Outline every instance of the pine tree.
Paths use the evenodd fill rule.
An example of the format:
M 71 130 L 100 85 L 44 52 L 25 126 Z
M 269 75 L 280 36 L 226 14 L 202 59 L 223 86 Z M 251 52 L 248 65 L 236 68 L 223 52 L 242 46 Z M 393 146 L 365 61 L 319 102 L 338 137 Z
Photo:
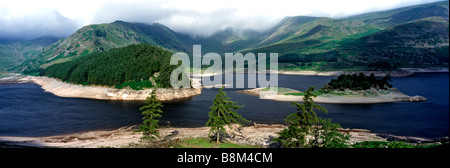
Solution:
M 146 136 L 150 136 L 150 138 L 153 138 L 153 136 L 158 136 L 159 132 L 155 129 L 159 128 L 158 122 L 159 122 L 158 118 L 162 117 L 161 113 L 163 112 L 161 108 L 163 107 L 162 103 L 157 99 L 155 91 L 153 90 L 150 97 L 147 97 L 146 101 L 147 105 L 141 107 L 139 111 L 142 111 L 143 118 L 143 125 L 140 126 L 139 131 L 144 133 L 143 134 Z
M 223 127 L 227 125 L 231 129 L 231 123 L 236 123 L 241 124 L 244 122 L 250 122 L 237 113 L 237 109 L 244 107 L 244 105 L 237 105 L 237 102 L 230 101 L 230 99 L 223 90 L 223 86 L 219 91 L 214 100 L 213 105 L 209 108 L 212 110 L 208 113 L 209 119 L 205 126 L 210 127 L 209 137 L 212 133 L 216 135 L 216 143 L 219 144 L 220 134 L 225 135 L 227 130 Z
M 313 94 L 314 87 L 310 87 L 305 93 L 303 105 L 295 102 L 291 103 L 296 106 L 298 112 L 291 114 L 286 117 L 285 121 L 288 126 L 287 128 L 278 133 L 279 137 L 275 138 L 274 141 L 279 143 L 283 147 L 289 148 L 302 147 L 342 147 L 348 137 L 338 132 L 336 128 L 340 128 L 339 124 L 335 124 L 330 121 L 332 120 L 324 120 L 317 116 L 315 110 L 319 110 L 327 113 L 327 109 L 319 105 L 315 104 L 312 98 L 317 96 Z M 314 138 L 307 139 L 308 135 Z

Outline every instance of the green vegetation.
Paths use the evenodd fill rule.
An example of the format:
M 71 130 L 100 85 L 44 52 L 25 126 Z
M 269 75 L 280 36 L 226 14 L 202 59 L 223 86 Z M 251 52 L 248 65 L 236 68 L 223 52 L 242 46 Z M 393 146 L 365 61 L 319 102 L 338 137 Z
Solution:
M 161 113 L 163 113 L 162 109 L 160 109 L 164 106 L 158 101 L 154 90 L 153 90 L 150 97 L 147 97 L 146 101 L 147 105 L 141 107 L 139 111 L 142 111 L 143 118 L 143 125 L 140 125 L 139 130 L 137 131 L 143 132 L 145 138 L 149 138 L 153 140 L 154 136 L 158 137 L 160 132 L 156 129 L 159 128 L 158 122 L 159 122 L 158 118 L 162 117 Z
M 367 77 L 362 73 L 358 74 L 360 75 L 355 74 L 351 75 L 344 74 L 340 75 L 337 79 L 333 79 L 319 91 L 327 93 L 335 90 L 339 90 L 344 91 L 345 89 L 356 90 L 366 90 L 371 88 L 384 89 L 392 88 L 392 84 L 390 82 L 392 81 L 390 76 L 388 75 L 380 79 L 376 78 L 373 73 L 369 76 Z
M 315 110 L 327 112 L 327 109 L 319 105 L 315 104 L 312 98 L 317 96 L 313 94 L 315 88 L 311 87 L 306 91 L 303 104 L 293 102 L 292 104 L 296 106 L 298 112 L 288 115 L 285 120 L 288 127 L 277 133 L 279 136 L 271 140 L 275 143 L 285 148 L 311 148 L 315 147 L 322 148 L 426 148 L 443 147 L 449 144 L 440 145 L 436 144 L 423 144 L 409 143 L 401 141 L 369 141 L 359 142 L 349 146 L 349 141 L 350 135 L 337 130 L 342 127 L 328 119 L 323 119 L 317 116 Z M 134 148 L 259 148 L 263 146 L 244 145 L 226 142 L 218 144 L 219 134 L 226 134 L 223 127 L 226 125 L 230 126 L 230 122 L 237 123 L 241 123 L 245 120 L 235 112 L 240 107 L 236 103 L 229 100 L 222 88 L 217 95 L 213 105 L 209 114 L 210 119 L 206 125 L 211 125 L 210 135 L 215 132 L 217 139 L 204 137 L 178 139 L 178 133 L 173 133 L 160 139 L 156 128 L 158 127 L 156 118 L 160 117 L 161 109 L 162 105 L 157 101 L 153 91 L 151 98 L 147 98 L 148 105 L 141 108 L 145 117 L 143 118 L 145 124 L 139 129 L 144 131 L 144 136 L 139 143 L 132 143 L 127 147 Z M 213 114 L 224 114 L 219 117 Z
M 137 81 L 139 82 L 133 81 L 128 81 L 126 82 L 125 82 L 115 87 L 115 88 L 119 89 L 123 89 L 124 88 L 129 87 L 135 90 L 143 90 L 145 88 L 150 88 L 154 87 L 151 81 Z
M 156 46 L 160 46 L 174 52 L 181 51 L 192 55 L 192 44 L 201 44 L 203 53 L 216 52 L 223 56 L 225 52 L 279 53 L 279 70 L 301 70 L 330 71 L 343 70 L 348 71 L 371 70 L 393 70 L 404 67 L 448 67 L 449 58 L 448 9 L 448 1 L 444 1 L 402 8 L 339 19 L 320 17 L 297 16 L 285 18 L 268 31 L 261 33 L 249 30 L 239 32 L 230 28 L 217 32 L 210 36 L 193 38 L 187 35 L 175 32 L 163 25 L 156 23 L 151 25 L 147 24 L 118 21 L 111 23 L 85 26 L 67 38 L 59 41 L 42 50 L 27 54 L 26 58 L 16 61 L 8 57 L 2 57 L 2 48 L 0 44 L 0 66 L 7 66 L 13 70 L 26 73 L 37 72 L 40 68 L 44 69 L 49 66 L 98 52 L 108 51 L 112 49 L 140 43 L 150 44 Z M 12 60 L 15 65 L 8 65 Z
M 232 123 L 242 124 L 244 122 L 250 122 L 237 113 L 238 109 L 244 106 L 239 105 L 235 102 L 231 101 L 229 97 L 228 98 L 223 90 L 223 86 L 218 92 L 213 102 L 213 105 L 209 108 L 212 110 L 208 113 L 209 119 L 206 124 L 210 129 L 209 135 L 211 139 L 215 139 L 218 145 L 220 140 L 220 136 L 221 134 L 223 139 L 226 134 L 226 129 L 223 127 L 227 125 L 230 129 Z M 210 136 L 214 134 L 216 136 Z
M 121 88 L 129 86 L 133 89 L 138 90 L 151 87 L 170 87 L 170 74 L 176 67 L 169 64 L 172 53 L 164 49 L 146 44 L 138 44 L 116 49 L 112 49 L 108 51 L 91 54 L 86 56 L 77 58 L 71 61 L 50 66 L 46 69 L 41 71 L 41 75 L 46 75 L 52 77 L 58 78 L 64 81 L 80 84 L 90 84 L 112 86 L 116 86 L 117 88 Z M 150 80 L 150 76 L 154 79 L 159 86 L 154 86 Z
M 315 110 L 327 112 L 327 109 L 319 105 L 315 104 L 312 98 L 317 96 L 313 94 L 314 88 L 313 86 L 306 91 L 303 99 L 305 103 L 301 104 L 295 102 L 291 103 L 296 106 L 298 112 L 288 115 L 285 120 L 286 124 L 288 127 L 279 132 L 279 137 L 275 138 L 273 141 L 277 143 L 282 147 L 289 148 L 309 148 L 313 147 L 332 148 L 340 148 L 347 147 L 346 142 L 349 138 L 349 136 L 339 132 L 337 129 L 340 128 L 340 124 L 332 123 L 330 119 L 323 119 L 317 116 Z
M 448 10 L 449 4 L 448 0 L 446 1 L 442 1 L 433 3 L 410 6 L 385 11 L 369 13 L 350 17 L 349 19 L 361 21 L 379 26 L 380 27 L 389 27 L 404 23 L 429 17 L 439 17 L 448 18 Z

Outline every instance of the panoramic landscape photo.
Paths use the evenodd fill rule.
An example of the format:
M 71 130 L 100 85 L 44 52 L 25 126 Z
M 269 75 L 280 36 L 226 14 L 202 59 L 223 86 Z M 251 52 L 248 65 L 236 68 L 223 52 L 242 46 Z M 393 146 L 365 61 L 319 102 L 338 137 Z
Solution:
M 172 0 L 126 1 L 37 1 L 17 0 L 0 3 L 0 148 L 278 148 L 448 148 L 449 121 L 449 0 L 336 1 L 320 0 L 313 1 L 193 1 Z

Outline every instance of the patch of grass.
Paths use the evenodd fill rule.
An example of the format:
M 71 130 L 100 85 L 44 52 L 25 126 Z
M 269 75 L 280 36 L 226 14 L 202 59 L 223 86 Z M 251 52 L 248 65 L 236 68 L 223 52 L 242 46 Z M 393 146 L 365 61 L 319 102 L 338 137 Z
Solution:
M 121 84 L 117 86 L 115 86 L 115 88 L 120 89 L 128 87 L 132 88 L 134 90 L 143 90 L 145 88 L 151 88 L 155 86 L 153 86 L 151 81 L 145 80 L 147 81 L 138 81 L 140 82 L 132 81 L 128 81 Z
M 35 76 L 40 76 L 40 73 L 38 72 L 33 72 L 26 75 Z

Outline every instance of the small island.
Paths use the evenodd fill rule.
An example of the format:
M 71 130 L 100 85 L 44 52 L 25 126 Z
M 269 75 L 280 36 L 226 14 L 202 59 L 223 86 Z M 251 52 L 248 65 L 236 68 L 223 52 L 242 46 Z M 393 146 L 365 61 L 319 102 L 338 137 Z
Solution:
M 320 103 L 354 104 L 368 104 L 377 103 L 400 102 L 406 101 L 407 102 L 415 102 L 426 101 L 426 98 L 418 95 L 414 96 L 408 96 L 392 86 L 391 81 L 391 77 L 387 75 L 381 78 L 376 78 L 374 74 L 366 76 L 362 73 L 358 74 L 342 74 L 337 79 L 333 79 L 326 85 L 320 89 L 313 92 L 316 96 L 313 101 Z M 272 95 L 269 88 L 259 88 L 239 91 L 239 92 L 252 95 L 259 96 L 262 98 L 276 101 L 301 102 L 303 101 L 304 92 L 288 88 L 278 87 L 271 90 L 277 92 L 276 96 Z

